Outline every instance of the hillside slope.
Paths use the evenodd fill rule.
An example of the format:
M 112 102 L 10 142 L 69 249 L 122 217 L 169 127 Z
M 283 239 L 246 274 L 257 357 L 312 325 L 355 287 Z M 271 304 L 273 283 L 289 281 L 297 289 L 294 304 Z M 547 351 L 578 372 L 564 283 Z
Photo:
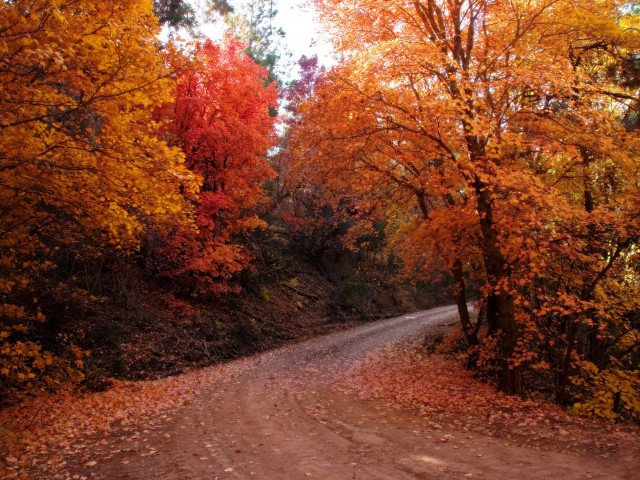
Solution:
M 67 334 L 81 343 L 81 347 L 91 352 L 86 362 L 87 386 L 100 389 L 108 377 L 138 379 L 163 377 L 180 373 L 192 368 L 244 356 L 288 343 L 346 328 L 359 323 L 389 317 L 416 310 L 418 306 L 407 288 L 400 285 L 378 266 L 349 257 L 344 251 L 312 262 L 288 242 L 270 235 L 256 251 L 255 268 L 241 279 L 242 292 L 209 299 L 181 298 L 171 294 L 171 286 L 152 279 L 146 279 L 134 269 L 122 276 L 120 291 L 113 290 L 110 299 L 85 317 L 66 325 Z M 433 306 L 439 300 L 434 297 L 427 297 L 418 307 Z

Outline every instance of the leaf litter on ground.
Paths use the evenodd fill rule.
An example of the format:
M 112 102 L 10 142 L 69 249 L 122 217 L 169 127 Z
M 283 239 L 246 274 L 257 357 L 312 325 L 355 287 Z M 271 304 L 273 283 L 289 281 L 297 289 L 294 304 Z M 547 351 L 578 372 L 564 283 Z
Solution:
M 159 428 L 162 422 L 170 419 L 173 412 L 190 402 L 197 394 L 226 378 L 232 377 L 250 364 L 250 359 L 197 370 L 178 376 L 146 381 L 125 381 L 115 380 L 107 391 L 82 393 L 71 387 L 63 389 L 53 394 L 43 394 L 6 409 L 0 411 L 0 478 L 20 479 L 44 476 L 48 478 L 67 478 L 66 460 L 69 456 L 78 455 L 84 456 L 83 464 L 88 467 L 96 466 L 97 460 L 90 456 L 97 446 L 103 447 L 109 443 L 108 436 L 116 431 L 121 435 L 128 435 L 134 439 L 140 436 L 140 425 L 147 429 Z
M 336 384 L 341 389 L 357 393 L 361 399 L 380 399 L 393 408 L 409 410 L 428 418 L 434 429 L 450 428 L 504 439 L 508 442 L 548 450 L 566 451 L 577 454 L 593 454 L 605 457 L 640 444 L 640 426 L 632 424 L 618 424 L 576 416 L 564 410 L 560 406 L 542 398 L 528 399 L 504 394 L 491 385 L 476 378 L 471 371 L 464 368 L 462 361 L 451 355 L 437 354 L 428 354 L 419 348 L 397 344 L 370 354 L 366 359 L 350 368 Z

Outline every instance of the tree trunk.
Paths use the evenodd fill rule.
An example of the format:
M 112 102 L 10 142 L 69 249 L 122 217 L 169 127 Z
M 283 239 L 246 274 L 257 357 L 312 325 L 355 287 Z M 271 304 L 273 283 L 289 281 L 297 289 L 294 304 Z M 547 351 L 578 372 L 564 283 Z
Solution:
M 567 331 L 568 329 L 567 338 L 567 348 L 565 352 L 561 369 L 559 373 L 558 381 L 558 385 L 556 393 L 556 402 L 561 405 L 565 405 L 567 398 L 567 387 L 569 383 L 569 378 L 571 371 L 571 362 L 574 350 L 577 333 L 578 328 L 574 318 L 570 317 L 566 320 L 568 321 Z
M 499 323 L 497 313 L 497 302 L 495 294 L 492 292 L 488 294 L 485 303 L 485 313 L 487 321 L 488 335 L 492 336 L 498 333 Z M 485 257 L 485 266 L 487 263 L 488 259 Z
M 500 248 L 493 218 L 493 205 L 490 193 L 483 182 L 476 180 L 475 184 L 482 239 L 482 244 L 488 283 L 493 288 L 487 299 L 487 317 L 490 329 L 493 321 L 493 326 L 499 333 L 500 352 L 502 359 L 502 372 L 501 387 L 507 394 L 522 394 L 522 373 L 520 368 L 512 364 L 520 334 L 520 329 L 515 318 L 515 309 L 513 295 L 508 291 L 511 273 L 509 265 Z
M 464 334 L 470 346 L 474 346 L 478 345 L 477 333 L 471 323 L 467 305 L 466 292 L 462 263 L 460 259 L 456 259 L 451 269 L 451 273 L 454 279 L 454 287 L 453 292 L 459 315 Z M 427 205 L 427 199 L 423 190 L 417 190 L 415 193 L 424 220 L 429 220 L 429 211 Z M 450 194 L 444 198 L 450 206 L 455 206 L 455 202 Z M 440 249 L 437 245 L 436 247 L 440 253 Z
M 456 260 L 452 268 L 452 272 L 454 279 L 454 295 L 464 334 L 467 341 L 470 346 L 478 346 L 478 340 L 476 332 L 471 322 L 467 304 L 465 283 L 463 273 L 462 264 L 460 260 Z

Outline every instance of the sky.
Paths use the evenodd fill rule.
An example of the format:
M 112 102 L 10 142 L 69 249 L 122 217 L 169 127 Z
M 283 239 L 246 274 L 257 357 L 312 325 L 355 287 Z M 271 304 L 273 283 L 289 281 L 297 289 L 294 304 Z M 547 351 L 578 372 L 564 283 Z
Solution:
M 277 20 L 280 27 L 282 27 L 286 34 L 285 41 L 293 55 L 293 59 L 297 60 L 300 56 L 305 55 L 309 56 L 317 54 L 321 62 L 326 65 L 332 64 L 332 50 L 328 38 L 321 33 L 321 28 L 314 11 L 311 6 L 305 6 L 305 0 L 278 0 L 276 4 L 276 8 L 278 12 Z
M 286 35 L 283 42 L 291 53 L 291 61 L 295 64 L 302 55 L 310 56 L 317 55 L 321 64 L 328 66 L 335 65 L 332 48 L 327 36 L 322 34 L 320 23 L 312 6 L 310 6 L 308 0 L 274 0 L 274 7 L 278 12 L 275 26 L 283 29 Z M 220 38 L 222 22 L 217 22 L 212 24 L 206 24 L 202 26 L 203 33 L 213 39 Z M 231 5 L 237 6 L 243 0 L 230 0 Z M 297 69 L 294 65 L 289 76 L 295 77 Z

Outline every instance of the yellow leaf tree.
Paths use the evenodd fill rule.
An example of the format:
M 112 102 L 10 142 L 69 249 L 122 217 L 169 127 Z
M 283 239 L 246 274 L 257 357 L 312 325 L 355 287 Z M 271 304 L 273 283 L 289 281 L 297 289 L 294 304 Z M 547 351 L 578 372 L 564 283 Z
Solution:
M 5 388 L 24 384 L 53 364 L 51 358 L 39 352 L 39 347 L 22 338 L 29 323 L 43 320 L 42 295 L 72 295 L 67 287 L 80 266 L 115 252 L 133 252 L 141 243 L 145 223 L 162 223 L 169 217 L 180 216 L 188 223 L 179 186 L 196 184 L 190 172 L 184 167 L 182 153 L 156 138 L 157 127 L 151 120 L 150 109 L 171 99 L 172 85 L 156 39 L 159 29 L 150 0 L 119 2 L 98 1 L 20 0 L 0 4 L 0 230 L 0 292 L 3 303 L 0 320 L 0 387 Z M 45 286 L 44 279 L 57 279 Z

